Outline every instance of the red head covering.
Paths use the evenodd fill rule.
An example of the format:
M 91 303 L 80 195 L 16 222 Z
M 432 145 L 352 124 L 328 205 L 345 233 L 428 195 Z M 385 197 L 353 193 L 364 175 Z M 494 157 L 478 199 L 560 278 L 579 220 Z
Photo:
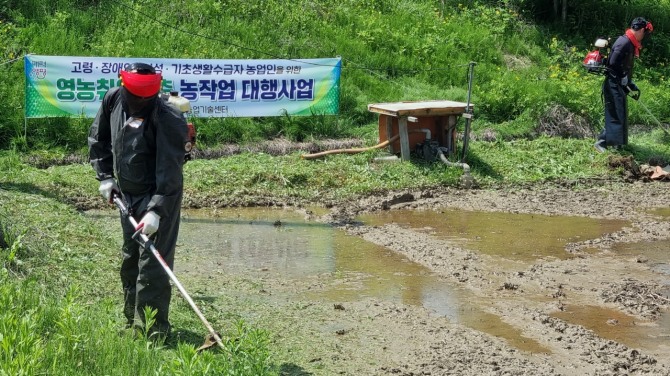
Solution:
M 122 70 L 121 75 L 123 86 L 132 94 L 141 97 L 150 97 L 155 95 L 160 91 L 162 79 L 162 75 L 160 73 L 148 74 L 133 73 Z

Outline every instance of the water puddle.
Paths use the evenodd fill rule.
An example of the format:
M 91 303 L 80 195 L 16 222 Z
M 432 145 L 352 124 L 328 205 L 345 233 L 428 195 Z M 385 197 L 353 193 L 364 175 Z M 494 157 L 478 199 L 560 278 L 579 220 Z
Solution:
M 648 211 L 649 214 L 656 215 L 662 217 L 670 217 L 670 207 L 666 208 L 659 208 Z
M 482 308 L 484 303 L 476 303 L 468 293 L 441 280 L 428 269 L 407 259 L 401 255 L 323 224 L 305 221 L 301 215 L 290 211 L 254 208 L 244 208 L 219 211 L 185 211 L 180 232 L 178 252 L 179 261 L 175 267 L 175 272 L 202 272 L 215 269 L 217 273 L 262 277 L 272 276 L 283 279 L 289 284 L 309 283 L 316 277 L 325 288 L 316 292 L 301 293 L 300 298 L 337 303 L 358 301 L 370 297 L 396 303 L 425 307 L 453 321 L 504 339 L 520 350 L 537 353 L 550 352 L 534 340 L 524 337 L 518 329 L 502 321 L 498 316 L 485 312 Z
M 277 274 L 293 278 L 332 271 L 334 267 L 332 229 L 329 225 L 305 221 L 302 215 L 291 211 L 275 209 L 251 208 L 238 208 L 213 211 L 203 211 L 191 210 L 183 212 L 178 245 L 184 247 L 189 245 L 185 253 L 187 265 L 176 265 L 185 269 L 207 270 L 215 267 L 218 271 L 230 274 L 258 275 Z
M 595 306 L 568 306 L 564 312 L 555 313 L 554 316 L 575 324 L 581 325 L 595 332 L 601 337 L 617 341 L 632 347 L 651 349 L 656 349 L 662 346 L 667 346 L 670 335 L 670 315 L 664 312 L 657 321 L 653 322 L 642 321 L 619 311 Z M 642 259 L 654 270 L 660 274 L 666 276 L 661 282 L 666 285 L 666 291 L 670 289 L 670 244 L 666 241 L 648 241 L 650 242 L 627 243 L 617 243 L 612 246 L 611 250 L 619 256 Z
M 443 281 L 426 268 L 392 251 L 323 224 L 305 220 L 302 214 L 285 210 L 257 208 L 238 208 L 221 210 L 184 210 L 177 251 L 176 274 L 191 273 L 207 276 L 215 287 L 217 275 L 236 275 L 259 279 L 271 276 L 291 284 L 307 286 L 317 279 L 324 288 L 298 294 L 299 299 L 345 303 L 374 298 L 396 303 L 424 307 L 455 322 L 504 339 L 512 346 L 531 353 L 549 353 L 547 349 L 537 342 L 524 336 L 522 332 L 484 309 L 490 302 L 479 300 L 457 286 Z M 516 214 L 498 214 L 457 211 L 445 213 L 403 211 L 365 217 L 367 224 L 381 225 L 387 221 L 397 223 L 465 244 L 469 247 L 491 254 L 527 260 L 547 256 L 562 258 L 569 257 L 562 249 L 567 242 L 595 238 L 609 232 L 618 231 L 626 222 Z M 601 336 L 633 347 L 650 348 L 665 345 L 670 337 L 670 315 L 664 315 L 655 323 L 640 322 L 618 311 L 603 308 L 568 305 L 565 311 L 557 312 L 554 316 L 592 330 Z M 615 252 L 625 255 L 643 255 L 660 271 L 669 275 L 668 260 L 670 253 L 664 241 L 639 244 L 619 244 L 614 247 Z M 91 216 L 108 219 L 112 224 L 118 222 L 118 214 L 91 212 Z
M 617 243 L 612 246 L 612 251 L 618 255 L 629 257 L 635 257 L 645 262 L 655 271 L 666 276 L 664 283 L 670 286 L 670 242 L 667 240 L 660 240 L 656 241 L 648 241 L 632 243 Z
M 670 318 L 665 314 L 657 322 L 650 322 L 642 321 L 619 311 L 602 307 L 567 305 L 564 310 L 551 314 L 553 316 L 571 323 L 580 325 L 598 334 L 600 337 L 618 342 L 633 348 L 654 349 L 667 345 L 670 338 Z
M 395 223 L 452 242 L 456 245 L 490 255 L 518 261 L 531 262 L 537 259 L 548 257 L 560 259 L 567 259 L 574 256 L 564 250 L 566 243 L 595 239 L 609 233 L 619 231 L 630 222 L 619 220 L 611 220 L 576 217 L 469 211 L 460 210 L 432 211 L 392 210 L 380 213 L 361 216 L 359 220 L 368 225 L 380 226 L 389 223 Z

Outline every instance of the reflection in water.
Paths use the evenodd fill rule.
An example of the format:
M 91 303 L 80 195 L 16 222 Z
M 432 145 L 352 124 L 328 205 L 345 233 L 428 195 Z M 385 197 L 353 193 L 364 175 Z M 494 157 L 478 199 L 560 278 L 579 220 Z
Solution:
M 206 216 L 212 212 L 198 211 L 186 211 L 182 223 L 179 236 L 179 246 L 187 260 L 182 269 L 193 268 L 216 269 L 227 273 L 274 272 L 287 276 L 296 277 L 327 272 L 334 270 L 332 230 L 329 225 L 305 222 L 299 214 L 290 211 L 255 208 L 242 208 L 216 212 L 215 216 Z
M 272 274 L 289 281 L 321 276 L 328 288 L 323 291 L 302 294 L 302 298 L 340 302 L 350 302 L 370 297 L 405 304 L 425 307 L 455 322 L 504 339 L 520 350 L 537 353 L 548 351 L 535 341 L 524 337 L 518 329 L 482 309 L 488 302 L 474 300 L 471 294 L 441 280 L 424 267 L 411 262 L 399 254 L 334 229 L 327 225 L 305 221 L 301 215 L 290 211 L 258 208 L 242 208 L 211 211 L 184 211 L 177 252 L 179 261 L 174 269 L 178 276 L 183 272 L 205 273 L 211 271 L 229 274 L 264 276 Z M 474 213 L 458 211 L 444 213 L 403 211 L 365 218 L 370 224 L 381 225 L 388 221 L 416 228 L 447 239 L 466 242 L 467 247 L 508 257 L 512 255 L 525 259 L 543 255 L 563 257 L 563 246 L 567 241 L 584 240 L 619 230 L 626 222 L 516 214 Z M 565 311 L 554 313 L 555 317 L 583 326 L 601 336 L 634 347 L 650 349 L 667 347 L 670 336 L 670 315 L 665 314 L 655 323 L 638 322 L 617 310 L 567 305 Z M 615 244 L 612 251 L 623 256 L 644 256 L 656 271 L 669 275 L 670 247 L 667 241 Z M 118 225 L 118 213 L 112 211 L 91 211 L 86 215 Z M 215 280 L 218 273 L 211 273 Z
M 618 220 L 609 220 L 580 217 L 550 216 L 530 214 L 521 214 L 490 212 L 477 212 L 460 210 L 434 211 L 393 210 L 371 215 L 365 215 L 360 218 L 365 224 L 379 226 L 389 223 L 394 223 L 427 233 L 438 238 L 445 239 L 465 248 L 514 260 L 529 261 L 548 256 L 564 260 L 571 256 L 563 249 L 567 243 L 583 241 L 600 237 L 605 234 L 618 231 L 629 222 Z
M 528 352 L 549 352 L 535 341 L 522 336 L 519 330 L 505 323 L 497 316 L 484 312 L 468 293 L 439 279 L 428 269 L 409 260 L 397 253 L 326 225 L 306 222 L 298 214 L 288 211 L 253 208 L 227 210 L 215 216 L 203 211 L 189 211 L 185 213 L 179 239 L 179 260 L 176 272 L 215 270 L 229 274 L 266 276 L 270 274 L 283 278 L 302 279 L 320 276 L 327 286 L 324 290 L 305 292 L 301 297 L 318 301 L 349 302 L 371 298 L 427 308 L 454 321 L 505 339 L 513 346 Z

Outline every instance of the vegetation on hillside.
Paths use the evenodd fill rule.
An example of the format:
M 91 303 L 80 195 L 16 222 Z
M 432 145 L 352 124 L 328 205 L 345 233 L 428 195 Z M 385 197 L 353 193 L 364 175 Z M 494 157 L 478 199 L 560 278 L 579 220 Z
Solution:
M 75 1 L 1 0 L 0 5 L 0 36 L 4 59 L 0 69 L 0 95 L 7 103 L 0 110 L 0 148 L 17 147 L 21 150 L 58 147 L 77 152 L 84 148 L 89 119 L 23 119 L 23 57 L 27 53 L 50 55 L 194 58 L 215 59 L 343 57 L 340 116 L 329 116 L 196 120 L 202 146 L 224 143 L 240 143 L 282 137 L 298 141 L 314 138 L 356 136 L 374 137 L 376 116 L 367 111 L 367 104 L 390 101 L 443 99 L 466 101 L 468 63 L 476 62 L 472 100 L 476 107 L 476 132 L 492 131 L 503 140 L 537 136 L 537 123 L 553 115 L 558 107 L 594 130 L 602 124 L 601 77 L 585 73 L 580 63 L 596 36 L 620 36 L 633 16 L 640 15 L 653 19 L 656 29 L 637 65 L 637 82 L 643 92 L 642 101 L 661 122 L 670 117 L 665 88 L 670 54 L 665 33 L 669 12 L 663 1 L 592 1 L 570 2 L 565 22 L 552 13 L 553 2 L 536 0 L 480 1 L 409 1 L 405 0 L 283 1 L 204 0 L 199 2 L 145 0 Z M 657 125 L 647 112 L 632 107 L 631 123 Z

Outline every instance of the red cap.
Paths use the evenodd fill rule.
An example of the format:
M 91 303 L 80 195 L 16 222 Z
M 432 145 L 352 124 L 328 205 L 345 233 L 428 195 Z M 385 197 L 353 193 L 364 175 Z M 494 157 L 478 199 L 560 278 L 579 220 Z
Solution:
M 162 79 L 162 75 L 160 73 L 150 74 L 145 74 L 133 73 L 122 70 L 121 75 L 123 85 L 131 94 L 141 97 L 150 97 L 155 95 L 160 91 Z

